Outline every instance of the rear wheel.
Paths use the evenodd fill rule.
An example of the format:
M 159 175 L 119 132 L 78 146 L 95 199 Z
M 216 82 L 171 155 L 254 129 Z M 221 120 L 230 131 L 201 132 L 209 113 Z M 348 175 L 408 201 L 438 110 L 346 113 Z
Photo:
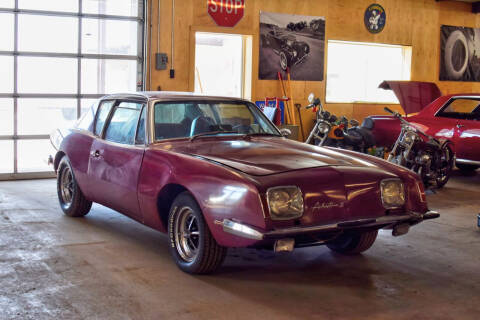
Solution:
M 349 255 L 354 254 L 358 254 L 363 252 L 367 250 L 372 246 L 376 239 L 379 230 L 375 230 L 357 234 L 348 234 L 342 235 L 333 241 L 329 243 L 327 243 L 327 247 L 333 251 L 340 253 Z
M 196 274 L 204 274 L 214 272 L 222 263 L 226 254 L 226 248 L 219 245 L 213 237 L 203 217 L 201 210 L 193 197 L 187 192 L 182 192 L 174 201 L 170 210 L 168 227 L 170 243 L 170 252 L 179 268 L 187 273 Z
M 86 199 L 79 187 L 74 175 L 71 165 L 67 157 L 66 156 L 61 159 L 58 169 L 57 178 L 57 192 L 60 205 L 63 211 L 67 216 L 74 217 L 81 217 L 86 215 L 91 210 L 92 202 Z
M 456 163 L 456 167 L 462 171 L 465 172 L 469 173 L 474 171 L 478 169 L 479 167 L 475 165 L 466 164 Z

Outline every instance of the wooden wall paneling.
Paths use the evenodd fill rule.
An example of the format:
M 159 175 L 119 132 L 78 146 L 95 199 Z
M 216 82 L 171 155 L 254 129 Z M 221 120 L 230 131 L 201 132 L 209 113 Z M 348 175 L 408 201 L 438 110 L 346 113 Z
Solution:
M 207 13 L 207 0 L 176 0 L 175 33 L 175 65 L 176 75 L 175 79 L 169 79 L 169 70 L 157 71 L 152 64 L 152 90 L 161 85 L 162 90 L 188 91 L 193 89 L 194 63 L 194 49 L 195 43 L 191 36 L 195 30 L 200 31 L 253 34 L 252 85 L 252 100 L 261 100 L 268 96 L 282 96 L 278 81 L 266 80 L 258 80 L 259 28 L 259 15 L 261 11 L 318 16 L 326 16 L 326 39 L 408 45 L 412 45 L 412 80 L 436 82 L 443 93 L 480 91 L 480 83 L 470 82 L 439 81 L 440 45 L 440 28 L 441 24 L 474 27 L 480 27 L 480 16 L 470 13 L 470 4 L 460 2 L 427 0 L 377 0 L 387 10 L 387 22 L 384 30 L 379 34 L 370 34 L 363 25 L 364 10 L 373 2 L 369 0 L 246 0 L 245 16 L 234 28 L 219 28 Z M 382 104 L 329 104 L 325 107 L 334 114 L 357 118 L 360 122 L 368 114 L 384 114 Z M 324 102 L 326 80 L 320 82 L 292 81 L 293 96 L 296 102 L 306 106 L 308 93 L 315 92 Z M 170 60 L 170 46 L 171 0 L 161 0 L 161 52 L 167 52 Z M 157 0 L 153 0 L 152 43 L 152 62 L 156 51 L 156 6 Z M 313 113 L 302 108 L 302 116 L 307 131 L 312 125 Z M 326 47 L 325 58 L 325 79 L 328 54 Z M 395 110 L 402 110 L 398 105 L 392 105 Z

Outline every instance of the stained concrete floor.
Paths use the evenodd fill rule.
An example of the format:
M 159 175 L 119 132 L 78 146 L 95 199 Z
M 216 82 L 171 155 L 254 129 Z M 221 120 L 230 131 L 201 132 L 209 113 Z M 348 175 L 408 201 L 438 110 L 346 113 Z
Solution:
M 179 271 L 169 256 L 166 236 L 96 204 L 86 218 L 73 219 L 63 215 L 57 203 L 54 180 L 0 182 L 0 319 L 300 319 L 480 319 L 480 230 L 476 227 L 475 218 L 480 209 L 480 173 L 467 177 L 457 173 L 443 190 L 428 196 L 431 208 L 442 212 L 441 218 L 418 225 L 406 236 L 395 238 L 383 231 L 372 249 L 360 256 L 347 257 L 332 253 L 325 247 L 299 249 L 291 253 L 275 255 L 269 252 L 246 249 L 230 250 L 222 269 L 215 275 L 191 276 Z

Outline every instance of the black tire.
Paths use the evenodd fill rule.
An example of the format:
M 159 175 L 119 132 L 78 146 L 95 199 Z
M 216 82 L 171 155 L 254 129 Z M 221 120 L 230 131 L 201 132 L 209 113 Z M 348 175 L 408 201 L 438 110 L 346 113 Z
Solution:
M 449 155 L 444 155 L 448 158 L 448 163 L 446 163 L 445 168 L 444 167 L 445 172 L 441 177 L 437 177 L 436 182 L 437 189 L 438 188 L 443 188 L 448 181 L 451 175 L 451 172 L 453 168 L 454 164 L 454 155 L 452 150 L 448 147 L 445 149 L 448 154 Z
M 356 234 L 348 234 L 342 235 L 331 242 L 327 243 L 327 247 L 333 251 L 344 254 L 349 255 L 358 254 L 363 252 L 369 249 L 374 243 L 378 234 L 378 230 L 377 230 Z
M 92 205 L 91 201 L 87 200 L 79 187 L 74 175 L 73 170 L 67 156 L 64 156 L 61 160 L 57 172 L 57 194 L 62 211 L 69 217 L 82 217 L 89 213 Z
M 479 166 L 467 164 L 456 163 L 456 167 L 462 171 L 468 173 L 470 173 L 478 169 L 479 167 Z
M 177 196 L 172 205 L 170 210 L 168 223 L 169 245 L 170 252 L 178 267 L 183 271 L 192 274 L 206 274 L 214 272 L 219 268 L 226 256 L 226 248 L 219 245 L 213 237 L 203 217 L 203 215 L 195 199 L 187 192 L 183 192 Z M 187 224 L 189 224 L 188 230 L 184 230 Z M 188 234 L 185 238 L 186 232 Z

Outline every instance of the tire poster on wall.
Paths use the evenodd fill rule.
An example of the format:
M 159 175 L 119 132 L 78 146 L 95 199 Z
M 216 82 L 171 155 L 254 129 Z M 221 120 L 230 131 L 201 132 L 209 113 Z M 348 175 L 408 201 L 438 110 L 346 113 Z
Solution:
M 440 72 L 439 80 L 456 81 L 480 81 L 480 29 L 476 28 L 472 28 L 441 25 L 441 39 Z
M 291 80 L 312 81 L 322 81 L 324 72 L 325 30 L 325 17 L 307 16 L 264 12 L 260 12 L 260 30 L 259 61 L 259 79 L 264 80 L 274 80 L 278 79 L 277 73 L 281 72 L 284 79 L 286 79 L 286 71 L 288 67 L 290 71 Z

